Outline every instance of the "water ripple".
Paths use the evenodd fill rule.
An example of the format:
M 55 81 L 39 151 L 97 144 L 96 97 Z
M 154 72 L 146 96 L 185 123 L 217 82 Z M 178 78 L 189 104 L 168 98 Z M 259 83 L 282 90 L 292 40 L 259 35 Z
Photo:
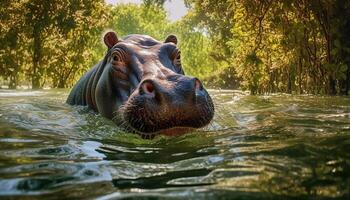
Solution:
M 24 198 L 51 199 L 55 197 L 70 199 L 92 198 L 103 199 L 147 199 L 151 198 L 194 199 L 350 199 L 350 99 L 342 97 L 298 96 L 279 94 L 268 96 L 251 96 L 239 91 L 210 91 L 215 102 L 216 114 L 212 123 L 202 130 L 176 138 L 158 137 L 153 140 L 142 140 L 136 135 L 126 133 L 109 121 L 83 107 L 68 106 L 64 103 L 68 91 L 60 90 L 26 91 L 0 90 L 0 158 L 0 197 L 11 198 Z

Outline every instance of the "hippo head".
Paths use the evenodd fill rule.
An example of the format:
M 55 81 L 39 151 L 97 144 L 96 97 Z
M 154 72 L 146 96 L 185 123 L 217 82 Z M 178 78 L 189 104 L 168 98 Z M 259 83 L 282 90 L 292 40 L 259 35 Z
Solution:
M 130 131 L 136 132 L 144 138 L 153 138 L 155 134 L 176 135 L 181 134 L 206 125 L 210 122 L 214 114 L 214 106 L 211 98 L 199 79 L 185 75 L 181 63 L 180 51 L 177 47 L 177 38 L 173 35 L 168 36 L 164 42 L 160 42 L 146 35 L 130 35 L 120 40 L 114 32 L 107 32 L 104 37 L 104 42 L 108 48 L 108 52 L 103 62 L 104 68 L 101 77 L 104 81 L 99 81 L 96 88 L 96 103 L 97 109 L 103 116 L 113 119 L 114 122 Z

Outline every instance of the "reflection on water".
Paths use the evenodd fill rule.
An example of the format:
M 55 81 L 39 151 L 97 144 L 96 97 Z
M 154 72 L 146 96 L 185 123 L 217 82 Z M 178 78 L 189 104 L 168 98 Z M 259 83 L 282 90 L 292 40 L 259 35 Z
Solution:
M 41 199 L 66 198 L 94 198 L 103 199 L 152 197 L 179 199 L 185 198 L 204 199 L 222 198 L 231 199 L 350 199 L 350 98 L 339 97 L 275 95 L 269 96 L 250 96 L 238 91 L 210 91 L 216 103 L 216 113 L 214 121 L 205 129 L 183 136 L 175 138 L 158 137 L 153 140 L 142 140 L 136 135 L 125 133 L 108 120 L 96 115 L 84 107 L 72 107 L 64 103 L 68 91 L 60 90 L 36 91 L 22 91 L 0 90 L 0 198 L 16 198 L 21 197 Z

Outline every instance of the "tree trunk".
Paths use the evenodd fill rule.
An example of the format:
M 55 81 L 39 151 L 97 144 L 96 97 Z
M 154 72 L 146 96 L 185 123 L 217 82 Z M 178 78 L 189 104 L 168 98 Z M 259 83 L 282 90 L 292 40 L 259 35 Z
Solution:
M 17 87 L 17 77 L 15 73 L 14 75 L 10 75 L 9 79 L 9 83 L 8 88 L 11 89 L 16 89 Z
M 336 81 L 331 74 L 329 77 L 329 85 L 328 94 L 331 95 L 336 95 L 337 91 L 336 90 Z
M 57 88 L 66 88 L 66 85 L 64 80 L 62 79 L 60 79 L 58 83 Z
M 346 91 L 345 95 L 350 95 L 350 67 L 348 64 L 347 76 L 345 82 L 346 80 L 346 88 L 345 86 L 346 90 L 344 91 Z
M 341 81 L 340 84 L 340 91 L 341 95 L 350 95 L 350 66 L 349 64 L 347 70 L 346 75 L 346 79 Z
M 37 89 L 41 88 L 40 81 L 41 77 L 40 70 L 39 70 L 41 66 L 40 65 L 42 57 L 42 40 L 41 36 L 40 31 L 37 27 L 34 27 L 33 32 L 33 61 L 32 80 L 32 89 Z

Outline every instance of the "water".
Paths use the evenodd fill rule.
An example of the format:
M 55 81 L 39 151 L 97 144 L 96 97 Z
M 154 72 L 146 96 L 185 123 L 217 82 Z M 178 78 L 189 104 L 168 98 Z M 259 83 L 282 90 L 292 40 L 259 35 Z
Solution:
M 142 140 L 136 135 L 125 133 L 109 121 L 95 114 L 83 107 L 72 107 L 64 103 L 68 92 L 63 90 L 23 91 L 0 90 L 0 199 L 58 199 L 67 198 L 128 199 L 132 198 L 189 199 L 350 199 L 350 99 L 342 97 L 298 96 L 283 95 L 261 96 L 250 96 L 238 91 L 210 91 L 216 104 L 216 113 L 214 121 L 205 129 L 176 138 L 158 137 L 153 140 Z

